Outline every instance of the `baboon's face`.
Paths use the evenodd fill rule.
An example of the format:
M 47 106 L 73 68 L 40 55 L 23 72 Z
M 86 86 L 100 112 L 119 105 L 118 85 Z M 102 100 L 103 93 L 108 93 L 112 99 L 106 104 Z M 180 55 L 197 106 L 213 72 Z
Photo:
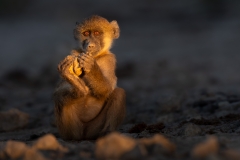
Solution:
M 80 47 L 86 52 L 92 53 L 93 55 L 101 51 L 104 46 L 104 40 L 103 42 L 104 37 L 104 33 L 100 28 L 96 28 L 94 29 L 90 29 L 84 30 L 84 31 L 80 33 Z
M 99 16 L 92 16 L 80 24 L 77 24 L 76 29 L 75 27 L 74 33 L 75 39 L 79 40 L 80 44 L 80 49 L 81 47 L 84 52 L 89 52 L 93 55 L 95 55 L 99 53 L 110 49 L 112 42 L 112 40 L 118 38 L 119 34 L 119 29 L 118 25 L 116 21 L 112 21 L 110 24 L 106 19 Z

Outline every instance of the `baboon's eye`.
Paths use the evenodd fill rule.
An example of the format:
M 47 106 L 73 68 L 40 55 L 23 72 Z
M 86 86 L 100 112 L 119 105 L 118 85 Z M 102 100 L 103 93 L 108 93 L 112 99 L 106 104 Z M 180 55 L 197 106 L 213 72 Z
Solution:
M 94 34 L 95 35 L 97 36 L 101 34 L 97 31 L 95 31 Z
M 88 31 L 84 31 L 86 32 L 83 32 L 84 37 L 85 36 L 89 36 L 90 33 Z

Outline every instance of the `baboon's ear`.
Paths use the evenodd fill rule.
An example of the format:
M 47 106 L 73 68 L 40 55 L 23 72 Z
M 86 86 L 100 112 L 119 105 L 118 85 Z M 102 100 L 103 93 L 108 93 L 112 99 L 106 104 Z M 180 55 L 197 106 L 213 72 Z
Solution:
M 116 20 L 114 20 L 111 22 L 110 23 L 113 29 L 113 38 L 115 39 L 119 38 L 120 34 L 120 30 L 118 24 Z

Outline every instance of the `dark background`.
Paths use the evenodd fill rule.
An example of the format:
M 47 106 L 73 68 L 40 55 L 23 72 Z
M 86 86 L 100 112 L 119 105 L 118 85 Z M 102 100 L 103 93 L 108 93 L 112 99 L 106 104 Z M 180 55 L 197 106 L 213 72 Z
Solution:
M 204 96 L 215 95 L 220 92 L 225 96 L 234 95 L 237 102 L 240 101 L 240 62 L 240 0 L 234 0 L 130 0 L 115 1 L 111 0 L 78 0 L 59 1 L 53 0 L 0 0 L 0 111 L 5 111 L 11 108 L 16 108 L 29 114 L 31 119 L 28 129 L 53 126 L 53 107 L 52 94 L 59 79 L 57 65 L 76 45 L 73 36 L 73 31 L 76 21 L 81 21 L 85 18 L 94 14 L 102 16 L 110 20 L 117 20 L 121 31 L 120 37 L 114 44 L 112 50 L 117 56 L 117 66 L 118 86 L 123 87 L 127 93 L 127 115 L 123 127 L 123 132 L 127 132 L 129 126 L 143 122 L 148 124 L 162 121 L 166 126 L 189 118 L 203 117 L 208 118 L 219 117 L 233 113 L 239 113 L 240 106 L 219 110 L 219 106 L 210 111 L 202 110 L 192 112 L 191 107 L 202 106 L 195 103 L 196 99 L 200 99 Z M 186 133 L 177 133 L 164 130 L 165 134 L 181 136 Z M 235 128 L 234 133 L 240 133 L 238 116 Z M 240 141 L 233 147 L 240 148 Z M 208 132 L 202 131 L 199 135 L 206 135 Z M 220 133 L 218 129 L 210 133 Z M 186 101 L 191 104 L 187 109 Z M 8 139 L 3 134 L 1 139 Z
M 17 107 L 12 104 L 17 102 L 14 98 L 9 99 L 13 91 L 18 87 L 28 90 L 33 95 L 22 94 L 20 100 L 29 99 L 36 94 L 42 91 L 47 96 L 45 98 L 49 97 L 48 102 L 51 102 L 51 94 L 58 80 L 58 75 L 56 67 L 60 60 L 64 58 L 76 44 L 73 38 L 73 30 L 76 21 L 80 21 L 89 16 L 95 14 L 105 17 L 110 20 L 117 20 L 121 30 L 120 38 L 114 43 L 112 51 L 116 54 L 118 62 L 118 68 L 117 73 L 119 81 L 119 86 L 125 88 L 129 94 L 129 100 L 134 97 L 149 96 L 145 103 L 151 102 L 150 98 L 156 99 L 152 93 L 160 91 L 168 94 L 180 94 L 185 91 L 192 88 L 221 87 L 232 87 L 236 89 L 240 82 L 240 74 L 238 74 L 240 67 L 239 45 L 240 37 L 240 2 L 237 0 L 195 0 L 197 1 L 187 0 L 182 1 L 174 0 L 167 1 L 149 0 L 135 0 L 113 1 L 109 0 L 97 1 L 79 1 L 75 0 L 63 1 L 56 1 L 52 0 L 44 1 L 36 1 L 25 0 L 21 1 L 13 0 L 0 0 L 0 48 L 1 88 L 0 96 L 2 100 L 0 108 Z

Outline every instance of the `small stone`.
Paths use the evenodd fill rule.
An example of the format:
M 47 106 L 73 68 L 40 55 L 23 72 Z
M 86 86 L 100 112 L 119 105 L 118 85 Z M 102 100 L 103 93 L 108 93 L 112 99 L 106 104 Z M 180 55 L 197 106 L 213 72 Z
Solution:
M 46 160 L 46 158 L 39 152 L 34 148 L 31 148 L 27 150 L 24 156 L 23 160 Z
M 139 143 L 147 147 L 149 146 L 156 145 L 156 144 L 162 146 L 167 153 L 171 153 L 175 151 L 176 147 L 173 143 L 171 143 L 168 139 L 163 136 L 159 134 L 155 134 L 153 137 L 149 138 L 143 138 L 139 140 Z
M 240 159 L 240 155 L 239 151 L 234 150 L 230 149 L 223 151 L 223 153 L 226 158 L 226 159 L 233 160 L 239 160 Z
M 16 141 L 8 140 L 10 141 L 7 141 L 5 149 L 5 153 L 12 159 L 16 159 L 22 157 L 28 149 L 28 147 L 25 143 Z
M 0 112 L 0 132 L 3 131 L 13 131 L 15 130 L 24 128 L 29 122 L 29 115 L 25 113 L 20 111 L 17 109 L 12 109 L 4 112 Z
M 206 141 L 205 141 L 201 143 L 196 145 L 193 149 L 192 152 L 192 156 L 196 158 L 204 158 L 210 155 L 216 154 L 217 153 L 219 148 L 219 144 L 217 138 L 214 136 L 209 137 Z
M 33 148 L 41 150 L 59 150 L 63 152 L 67 152 L 68 150 L 68 149 L 64 147 L 60 144 L 58 142 L 56 138 L 51 134 L 46 134 L 46 135 L 38 139 L 35 143 L 33 147 Z
M 116 132 L 114 132 L 104 137 L 100 138 L 96 141 L 96 148 L 95 153 L 97 158 L 100 159 L 117 159 L 121 158 L 124 154 L 133 150 L 136 146 L 136 141 L 133 139 Z
M 183 133 L 183 135 L 188 136 L 192 136 L 199 135 L 201 132 L 202 131 L 200 127 L 192 123 L 188 123 L 187 125 L 186 123 Z

